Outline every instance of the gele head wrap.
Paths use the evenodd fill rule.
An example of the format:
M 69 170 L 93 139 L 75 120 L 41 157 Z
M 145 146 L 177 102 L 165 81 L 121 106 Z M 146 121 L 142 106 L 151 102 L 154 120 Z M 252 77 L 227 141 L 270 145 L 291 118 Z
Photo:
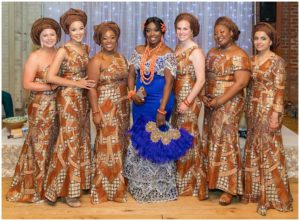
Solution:
M 71 8 L 63 14 L 60 18 L 60 24 L 62 28 L 66 34 L 69 34 L 69 28 L 72 23 L 76 21 L 81 21 L 85 27 L 87 23 L 87 16 L 85 12 L 79 9 L 75 9 Z

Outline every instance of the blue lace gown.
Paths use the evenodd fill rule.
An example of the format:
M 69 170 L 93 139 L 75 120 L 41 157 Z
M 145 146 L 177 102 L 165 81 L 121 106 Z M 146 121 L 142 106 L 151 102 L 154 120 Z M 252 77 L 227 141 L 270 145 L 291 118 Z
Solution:
M 128 180 L 128 190 L 134 199 L 140 202 L 156 202 L 173 200 L 177 198 L 176 177 L 176 166 L 174 161 L 163 164 L 156 164 L 138 156 L 130 141 L 124 164 L 124 175 Z M 129 65 L 133 64 L 136 71 L 136 90 L 143 86 L 147 93 L 144 104 L 139 106 L 133 103 L 132 109 L 133 123 L 140 117 L 146 116 L 156 122 L 156 116 L 163 94 L 163 90 L 165 82 L 164 73 L 165 68 L 169 69 L 174 78 L 176 75 L 176 59 L 174 53 L 168 53 L 162 56 L 158 56 L 155 67 L 155 73 L 153 81 L 148 85 L 143 84 L 140 79 L 140 66 L 141 55 L 134 51 L 129 62 Z M 166 120 L 169 120 L 174 104 L 174 95 L 172 91 L 165 110 L 167 111 Z M 149 73 L 150 62 L 146 63 L 145 73 Z

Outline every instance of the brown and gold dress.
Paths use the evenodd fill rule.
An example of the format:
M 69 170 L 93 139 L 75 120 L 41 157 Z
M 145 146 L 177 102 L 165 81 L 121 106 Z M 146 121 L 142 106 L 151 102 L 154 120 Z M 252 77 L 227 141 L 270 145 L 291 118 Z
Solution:
M 224 104 L 219 107 L 212 109 L 205 107 L 203 134 L 203 143 L 208 155 L 208 167 L 207 171 L 208 189 L 218 189 L 233 195 L 239 195 L 243 194 L 242 181 L 242 163 L 240 154 L 238 128 L 240 119 L 244 106 L 244 94 L 242 89 L 240 92 Z M 206 60 L 206 96 L 211 97 L 217 97 L 223 95 L 234 83 L 234 75 L 235 71 L 244 70 L 250 71 L 250 62 L 248 56 L 234 56 L 227 58 L 223 53 L 216 49 L 213 52 L 208 54 Z
M 265 62 L 259 66 L 255 62 L 254 58 L 252 58 L 252 68 L 251 85 L 247 98 L 247 117 L 248 129 L 245 150 L 245 178 L 244 183 L 245 187 L 243 199 L 244 202 L 258 202 L 258 213 L 265 214 L 267 209 L 274 208 L 280 211 L 288 211 L 292 210 L 292 198 L 289 186 L 289 182 L 286 169 L 286 163 L 281 131 L 284 106 L 283 100 L 285 85 L 285 65 L 283 59 L 274 54 Z M 273 112 L 279 113 L 279 121 L 280 127 L 274 131 L 269 130 L 269 120 Z
M 126 135 L 129 125 L 129 101 L 127 98 L 127 90 L 128 68 L 125 58 L 122 55 L 118 54 L 113 57 L 112 63 L 104 70 L 101 70 L 97 86 L 98 105 L 101 117 L 101 123 L 97 127 L 97 134 L 95 140 L 95 144 L 93 160 L 93 174 L 91 190 L 91 200 L 93 204 L 109 201 L 126 202 L 126 187 L 123 175 L 123 154 L 129 143 Z
M 195 69 L 189 58 L 194 49 L 198 48 L 197 46 L 193 46 L 180 54 L 176 56 L 177 62 L 177 73 L 175 83 L 175 89 L 176 107 L 173 112 L 172 119 L 172 125 L 177 128 L 182 128 L 188 131 L 193 137 L 193 146 L 176 162 L 177 168 L 177 176 L 176 178 L 178 191 L 181 196 L 197 196 L 201 200 L 208 198 L 208 191 L 206 181 L 206 170 L 204 162 L 204 157 L 198 123 L 201 107 L 201 102 L 198 96 L 194 100 L 188 110 L 183 113 L 179 113 L 177 110 L 180 104 L 190 93 L 196 81 Z
M 17 163 L 11 185 L 7 194 L 6 197 L 8 201 L 29 202 L 36 202 L 45 198 L 45 180 L 51 153 L 57 137 L 58 131 L 58 125 L 56 107 L 56 90 L 54 91 L 31 91 L 29 104 L 28 107 L 28 115 L 29 129 Z M 48 66 L 45 70 L 37 72 L 34 80 L 35 82 L 46 83 L 46 75 L 48 70 Z
M 59 117 L 60 129 L 57 141 L 51 159 L 47 176 L 46 189 L 46 193 L 45 195 L 48 200 L 55 202 L 58 197 L 68 197 L 73 198 L 81 196 L 81 189 L 89 189 L 91 180 L 91 158 L 90 135 L 90 129 L 89 106 L 87 94 L 87 90 L 76 87 L 61 87 L 57 96 L 57 105 Z M 82 45 L 84 53 L 82 55 L 70 47 L 66 45 L 64 47 L 67 53 L 67 57 L 64 59 L 60 68 L 61 77 L 73 80 L 78 80 L 86 76 L 86 66 L 89 60 L 88 53 L 89 50 L 87 45 Z

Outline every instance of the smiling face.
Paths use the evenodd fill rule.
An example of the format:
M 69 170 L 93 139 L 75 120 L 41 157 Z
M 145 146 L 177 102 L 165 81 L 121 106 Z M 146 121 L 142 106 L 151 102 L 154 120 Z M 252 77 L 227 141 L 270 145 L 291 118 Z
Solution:
M 220 47 L 224 47 L 225 48 L 234 41 L 232 40 L 233 34 L 233 32 L 228 28 L 224 25 L 220 24 L 216 26 L 215 25 L 214 33 L 214 37 L 215 41 Z
M 117 45 L 117 37 L 113 31 L 111 30 L 107 30 L 103 35 L 101 39 L 101 42 L 102 50 L 109 52 L 110 52 L 114 51 Z
M 152 22 L 148 24 L 146 28 L 146 37 L 148 44 L 150 47 L 154 47 L 158 45 L 160 43 L 162 35 L 163 35 L 160 30 L 156 27 L 155 23 Z
M 85 28 L 83 22 L 79 21 L 76 21 L 72 22 L 69 28 L 69 34 L 71 38 L 71 39 L 79 43 L 83 40 L 85 33 Z
M 189 22 L 185 20 L 182 20 L 178 22 L 176 26 L 176 35 L 179 41 L 182 42 L 183 42 L 189 39 L 192 39 L 193 35 L 193 31 L 191 29 L 190 24 Z
M 272 42 L 269 36 L 263 31 L 256 31 L 254 35 L 254 40 L 253 38 L 255 49 L 259 52 L 263 52 L 269 50 L 270 50 L 270 46 L 272 45 Z
M 54 47 L 54 46 L 57 42 L 57 35 L 54 29 L 45 29 L 41 32 L 40 37 L 40 41 L 41 47 L 47 47 L 49 48 Z

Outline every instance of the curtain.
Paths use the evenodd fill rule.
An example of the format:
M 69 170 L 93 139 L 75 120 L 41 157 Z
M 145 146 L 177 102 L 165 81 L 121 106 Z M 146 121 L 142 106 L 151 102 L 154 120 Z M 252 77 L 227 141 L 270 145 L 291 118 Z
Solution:
M 181 12 L 188 12 L 193 14 L 199 19 L 200 25 L 200 34 L 194 39 L 206 54 L 209 49 L 215 46 L 213 35 L 213 28 L 215 20 L 221 16 L 228 16 L 237 24 L 241 32 L 240 37 L 236 43 L 250 55 L 252 50 L 251 35 L 254 16 L 253 11 L 254 2 L 44 2 L 42 5 L 42 15 L 46 17 L 50 17 L 59 21 L 59 17 L 70 8 L 76 8 L 84 10 L 88 14 L 87 33 L 85 43 L 91 46 L 91 57 L 99 50 L 99 46 L 94 43 L 93 38 L 93 26 L 105 21 L 114 21 L 120 26 L 121 32 L 118 49 L 125 57 L 129 58 L 135 47 L 140 44 L 144 44 L 144 37 L 142 31 L 142 25 L 147 18 L 152 16 L 156 16 L 162 19 L 165 23 L 167 27 L 167 31 L 165 35 L 165 43 L 170 47 L 174 49 L 176 45 L 176 39 L 174 25 L 174 21 L 177 15 Z M 68 37 L 63 34 L 61 44 L 67 41 Z

